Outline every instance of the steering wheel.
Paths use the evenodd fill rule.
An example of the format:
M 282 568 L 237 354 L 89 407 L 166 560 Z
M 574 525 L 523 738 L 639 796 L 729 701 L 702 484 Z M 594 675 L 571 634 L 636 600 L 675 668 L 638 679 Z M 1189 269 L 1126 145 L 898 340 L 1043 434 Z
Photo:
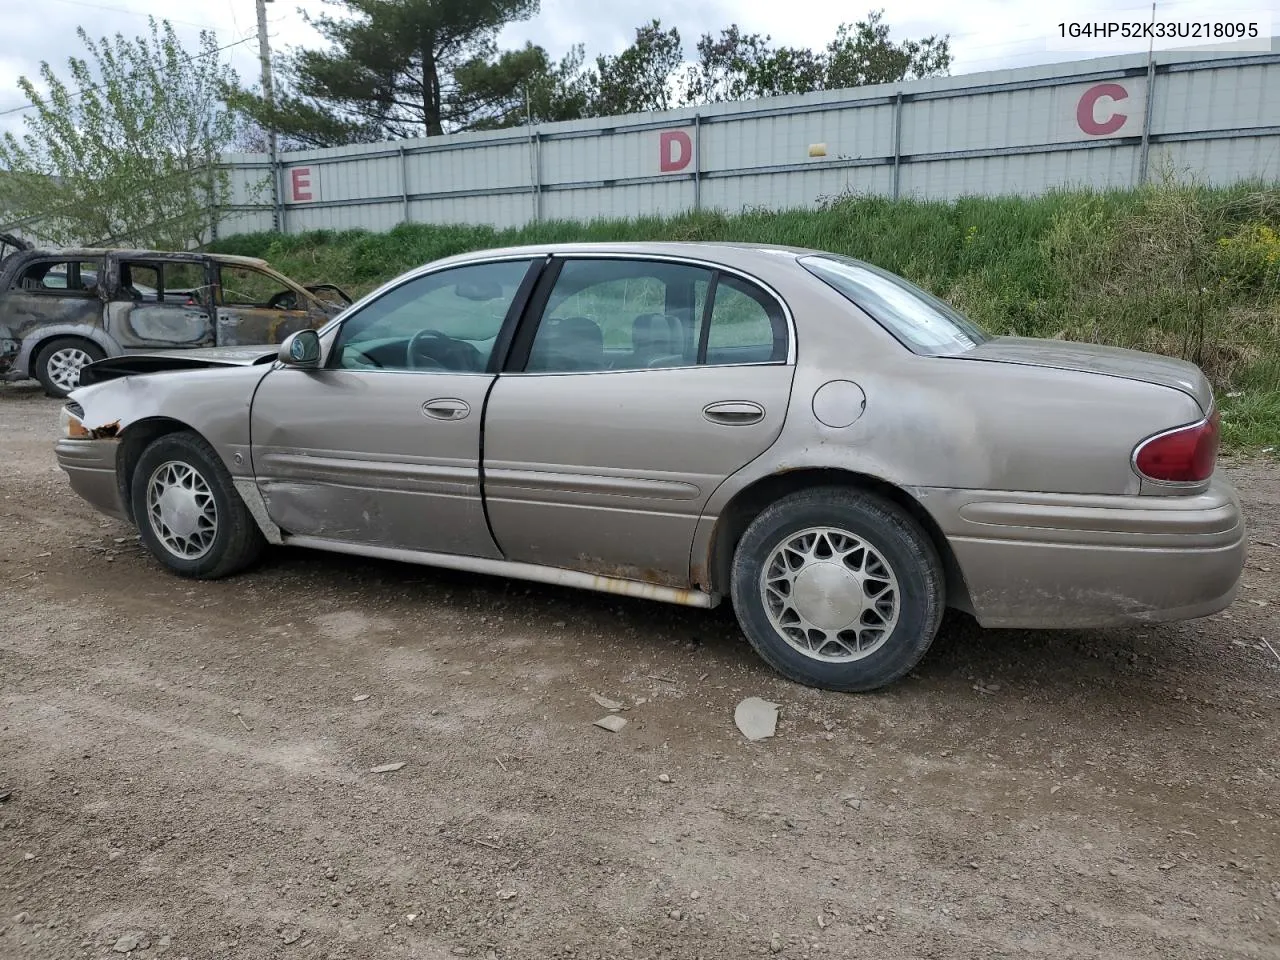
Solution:
M 479 369 L 481 358 L 479 352 L 468 344 L 450 337 L 437 330 L 427 329 L 420 331 L 411 338 L 406 347 L 406 365 L 410 369 L 471 371 Z M 428 342 L 437 349 L 429 351 L 423 348 Z
M 273 295 L 267 303 L 265 308 L 272 309 L 282 309 L 289 310 L 298 309 L 296 293 L 288 289 L 280 291 Z

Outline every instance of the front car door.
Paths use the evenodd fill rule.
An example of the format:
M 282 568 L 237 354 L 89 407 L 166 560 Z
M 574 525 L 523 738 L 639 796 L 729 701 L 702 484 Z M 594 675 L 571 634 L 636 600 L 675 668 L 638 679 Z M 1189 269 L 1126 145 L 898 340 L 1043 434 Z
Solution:
M 493 558 L 501 556 L 488 530 L 481 497 L 480 476 L 481 432 L 486 399 L 496 376 L 499 336 L 507 337 L 529 292 L 534 260 L 524 257 L 446 268 L 410 278 L 351 311 L 336 330 L 321 370 L 278 368 L 266 375 L 254 398 L 251 414 L 253 468 L 270 517 L 286 534 L 323 541 Z
M 152 258 L 144 256 L 113 255 L 110 259 L 109 296 L 106 323 L 108 332 L 128 352 L 162 349 L 207 347 L 215 344 L 213 321 L 211 286 L 207 259 L 198 255 L 175 255 Z
M 486 506 L 495 536 L 506 558 L 684 588 L 690 581 L 690 553 L 695 528 L 707 499 L 724 479 L 767 449 L 778 436 L 786 413 L 794 369 L 789 321 L 782 301 L 751 279 L 701 263 L 625 257 L 580 257 L 554 261 L 540 282 L 530 319 L 517 336 L 510 363 L 491 393 L 485 427 L 484 464 Z
M 284 278 L 254 264 L 216 259 L 213 264 L 218 276 L 216 317 L 218 346 L 277 344 L 298 330 L 322 326 L 329 318 L 329 313 L 306 291 L 289 284 Z

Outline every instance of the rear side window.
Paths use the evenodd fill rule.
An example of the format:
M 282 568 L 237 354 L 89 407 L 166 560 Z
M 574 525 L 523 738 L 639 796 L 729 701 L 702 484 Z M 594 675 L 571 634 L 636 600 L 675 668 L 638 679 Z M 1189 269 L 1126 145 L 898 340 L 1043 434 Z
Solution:
M 119 269 L 119 291 L 117 299 L 122 299 L 154 303 L 161 302 L 160 290 L 161 284 L 159 266 L 151 263 L 135 262 L 121 262 Z
M 119 288 L 116 293 L 116 299 L 147 303 L 170 303 L 188 306 L 206 303 L 210 295 L 205 260 L 169 260 L 159 261 L 121 260 L 118 269 Z
M 163 265 L 162 276 L 164 302 L 170 303 L 195 304 L 205 303 L 209 295 L 205 264 L 202 262 L 167 262 Z
M 706 339 L 705 362 L 712 365 L 781 362 L 786 360 L 788 341 L 785 319 L 777 303 L 761 291 L 733 276 L 721 274 L 717 279 L 709 326 Z
M 100 263 L 92 261 L 51 261 L 38 261 L 27 266 L 14 280 L 12 288 L 34 293 L 78 297 L 92 297 L 97 295 L 97 285 L 101 269 Z
M 694 308 L 694 289 L 709 285 L 714 275 L 710 269 L 690 264 L 622 258 L 574 259 L 563 262 L 534 336 L 525 370 L 540 373 L 578 373 L 692 366 L 697 364 L 700 314 Z
M 915 353 L 928 356 L 949 356 L 963 353 L 991 339 L 990 335 L 946 303 L 900 277 L 858 260 L 834 255 L 804 256 L 798 261 L 806 270 L 832 287 L 861 309 Z
M 531 344 L 525 371 L 539 373 L 577 373 L 786 362 L 789 344 L 787 323 L 780 303 L 753 284 L 705 264 L 625 258 L 564 260 Z

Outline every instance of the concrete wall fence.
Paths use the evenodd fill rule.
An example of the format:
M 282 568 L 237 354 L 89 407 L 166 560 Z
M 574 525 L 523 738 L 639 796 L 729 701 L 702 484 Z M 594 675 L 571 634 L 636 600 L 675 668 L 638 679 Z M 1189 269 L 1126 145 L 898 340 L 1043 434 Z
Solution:
M 844 192 L 938 199 L 970 195 L 1036 194 L 1058 186 L 1127 187 L 1140 183 L 1167 165 L 1215 184 L 1255 178 L 1280 183 L 1280 42 L 1277 37 L 1270 53 L 1161 53 L 1116 57 L 637 115 L 282 154 L 274 172 L 266 154 L 226 156 L 233 183 L 232 204 L 216 213 L 218 235 L 275 229 L 293 233 L 316 229 L 388 230 L 400 222 L 468 223 L 510 227 L 534 221 L 671 215 L 695 209 L 795 208 Z

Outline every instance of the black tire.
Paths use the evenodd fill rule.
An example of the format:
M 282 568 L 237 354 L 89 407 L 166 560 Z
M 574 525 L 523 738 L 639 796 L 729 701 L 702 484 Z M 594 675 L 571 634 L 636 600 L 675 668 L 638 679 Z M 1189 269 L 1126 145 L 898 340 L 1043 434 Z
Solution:
M 916 522 L 897 505 L 873 494 L 837 486 L 798 491 L 767 507 L 748 527 L 736 548 L 732 567 L 731 596 L 738 620 L 751 645 L 765 661 L 789 679 L 808 686 L 843 692 L 865 692 L 889 685 L 909 673 L 923 657 L 937 633 L 945 608 L 945 585 L 943 567 L 933 543 Z M 793 646 L 772 623 L 762 588 L 764 566 L 782 544 L 805 531 L 825 527 L 853 534 L 878 553 L 897 579 L 897 621 L 880 642 L 872 632 L 866 644 L 872 649 L 860 659 L 820 659 Z M 839 647 L 823 642 L 823 649 L 839 653 Z M 840 628 L 839 635 L 847 638 L 847 632 Z
M 66 366 L 58 363 L 58 359 L 86 358 L 85 363 L 104 359 L 106 355 L 104 350 L 92 341 L 79 337 L 59 337 L 40 348 L 33 365 L 33 372 L 48 396 L 60 399 L 66 397 L 78 384 L 78 369 L 76 373 L 76 384 L 71 384 L 65 375 Z
M 264 538 L 233 484 L 231 477 L 215 451 L 202 437 L 189 431 L 163 435 L 144 449 L 131 479 L 131 501 L 136 525 L 142 541 L 155 558 L 172 571 L 183 576 L 200 579 L 216 579 L 232 575 L 249 567 L 260 557 L 265 545 Z M 170 463 L 182 465 L 196 472 L 212 499 L 215 512 L 213 539 L 199 556 L 183 556 L 166 546 L 152 519 L 148 504 L 148 490 L 153 475 L 163 466 Z

